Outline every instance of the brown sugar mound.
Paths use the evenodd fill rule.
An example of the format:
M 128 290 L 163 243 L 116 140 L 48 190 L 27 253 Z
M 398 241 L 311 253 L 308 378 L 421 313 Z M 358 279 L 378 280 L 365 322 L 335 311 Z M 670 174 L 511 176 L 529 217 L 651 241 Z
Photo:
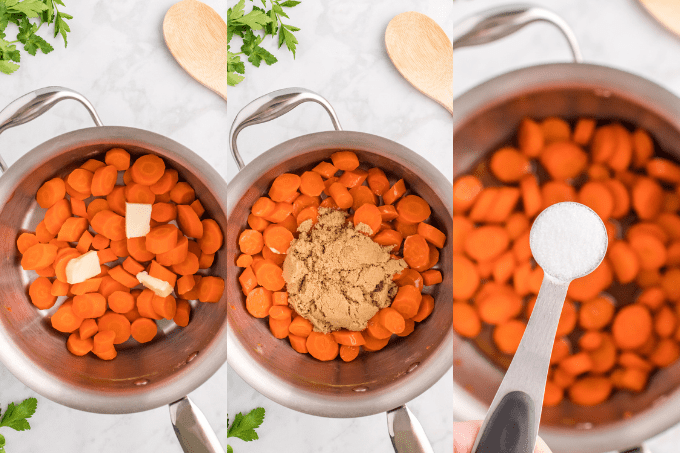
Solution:
M 392 259 L 388 247 L 381 246 L 355 228 L 351 222 L 346 222 L 347 214 L 342 211 L 324 208 L 320 208 L 317 224 L 312 227 L 311 219 L 303 222 L 298 229 L 300 237 L 292 242 L 283 266 L 283 276 L 287 284 L 289 302 L 299 314 L 312 322 L 315 331 L 326 333 L 343 328 L 354 331 L 360 331 L 366 328 L 369 320 L 381 309 L 389 306 L 398 289 L 391 277 L 408 267 L 403 259 Z

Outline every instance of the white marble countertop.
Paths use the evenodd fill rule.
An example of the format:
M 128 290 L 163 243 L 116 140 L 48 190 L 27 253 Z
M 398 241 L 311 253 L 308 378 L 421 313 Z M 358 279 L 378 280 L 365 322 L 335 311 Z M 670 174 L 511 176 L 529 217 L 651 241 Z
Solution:
M 453 24 L 469 13 L 507 1 L 431 0 L 328 0 L 323 2 L 306 0 L 292 11 L 290 23 L 303 28 L 297 35 L 300 42 L 295 62 L 287 52 L 275 52 L 280 61 L 271 67 L 247 68 L 247 80 L 229 92 L 229 109 L 221 98 L 196 83 L 178 67 L 164 46 L 161 31 L 162 17 L 174 0 L 136 1 L 132 0 L 71 2 L 64 10 L 74 16 L 68 50 L 55 40 L 55 53 L 23 58 L 22 68 L 12 76 L 0 75 L 0 108 L 26 92 L 48 85 L 61 85 L 80 91 L 94 104 L 105 124 L 137 127 L 163 134 L 185 145 L 205 158 L 229 181 L 237 171 L 227 148 L 229 126 L 238 110 L 254 98 L 280 87 L 299 86 L 317 91 L 332 102 L 345 129 L 368 132 L 395 140 L 428 158 L 451 180 L 451 126 L 449 113 L 404 82 L 387 59 L 383 43 L 383 31 L 390 18 L 402 11 L 415 10 L 432 16 L 450 36 Z M 349 451 L 391 453 L 384 415 L 347 420 L 312 417 L 291 411 L 260 396 L 225 365 L 192 395 L 226 446 L 226 412 L 247 411 L 261 404 L 267 409 L 267 418 L 260 431 L 261 439 L 250 443 L 229 439 L 236 453 L 271 452 L 332 453 Z M 656 25 L 633 0 L 611 0 L 606 2 L 534 0 L 555 10 L 574 28 L 586 61 L 614 66 L 649 78 L 680 96 L 679 39 Z M 165 408 L 129 415 L 102 415 L 79 412 L 41 398 L 30 432 L 0 431 L 7 439 L 7 453 L 40 452 L 180 452 Z M 565 61 L 570 57 L 562 36 L 546 24 L 535 24 L 504 40 L 479 48 L 458 50 L 454 55 L 454 95 L 460 94 L 485 79 L 518 67 L 550 61 Z M 88 114 L 75 103 L 66 101 L 35 121 L 1 134 L 0 153 L 10 165 L 31 148 L 61 133 L 91 125 Z M 238 141 L 246 162 L 275 144 L 298 135 L 330 129 L 330 123 L 317 105 L 303 105 L 279 120 L 245 130 Z M 409 405 L 424 425 L 437 453 L 451 452 L 451 373 Z M 0 365 L 0 403 L 4 409 L 7 403 L 35 395 Z M 674 453 L 680 440 L 680 426 L 649 440 L 652 453 Z M 225 0 L 204 0 L 226 18 Z

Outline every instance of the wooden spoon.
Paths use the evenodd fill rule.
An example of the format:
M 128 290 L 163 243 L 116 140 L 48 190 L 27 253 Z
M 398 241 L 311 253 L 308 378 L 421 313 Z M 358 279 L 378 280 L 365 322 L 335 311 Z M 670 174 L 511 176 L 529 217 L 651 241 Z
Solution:
M 453 114 L 453 50 L 451 42 L 441 27 L 428 16 L 415 12 L 405 12 L 394 17 L 388 25 L 385 34 L 385 42 L 388 54 L 393 63 L 402 76 L 421 92 L 440 104 Z
M 222 97 L 227 101 L 227 25 L 215 10 L 200 1 L 194 0 L 183 0 L 171 7 L 166 14 L 163 23 L 163 31 L 165 42 L 171 53 L 180 65 L 196 80 Z
M 680 4 L 675 0 L 640 0 L 641 5 L 650 13 L 650 15 L 671 31 L 680 37 Z

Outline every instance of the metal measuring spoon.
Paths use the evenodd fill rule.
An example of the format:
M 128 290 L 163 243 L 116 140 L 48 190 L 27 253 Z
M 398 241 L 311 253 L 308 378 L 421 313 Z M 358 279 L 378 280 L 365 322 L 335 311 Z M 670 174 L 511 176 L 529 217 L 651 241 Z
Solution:
M 544 276 L 535 306 L 517 351 L 496 394 L 478 434 L 473 449 L 473 453 L 533 453 L 536 442 L 548 369 L 555 335 L 569 283 L 574 279 L 585 276 L 597 268 L 605 256 L 608 240 L 605 226 L 599 216 L 589 208 L 579 203 L 565 202 L 552 205 L 539 214 L 532 226 L 530 234 L 530 247 L 535 260 L 543 268 Z

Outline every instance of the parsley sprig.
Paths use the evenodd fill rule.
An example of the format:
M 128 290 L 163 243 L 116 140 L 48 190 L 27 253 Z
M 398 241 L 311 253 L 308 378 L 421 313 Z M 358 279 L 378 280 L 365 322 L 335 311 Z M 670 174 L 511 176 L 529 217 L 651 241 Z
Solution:
M 292 52 L 294 58 L 298 42 L 293 33 L 300 30 L 300 28 L 283 23 L 282 18 L 290 19 L 283 8 L 293 8 L 301 2 L 296 0 L 260 0 L 263 6 L 262 8 L 252 4 L 252 11 L 245 13 L 246 0 L 240 0 L 234 7 L 227 10 L 227 29 L 228 55 L 227 80 L 229 86 L 235 86 L 244 79 L 245 65 L 241 59 L 241 55 L 248 56 L 247 60 L 255 67 L 259 67 L 263 60 L 267 65 L 272 65 L 278 61 L 276 57 L 260 45 L 267 36 L 278 37 L 278 49 L 285 43 L 288 50 Z M 230 44 L 234 35 L 242 38 L 241 51 L 236 53 L 231 52 Z M 252 3 L 255 0 L 248 0 Z
M 71 30 L 66 20 L 73 19 L 71 15 L 58 10 L 58 6 L 65 6 L 62 0 L 0 0 L 0 73 L 11 74 L 18 69 L 21 58 L 20 50 L 17 49 L 16 43 L 23 44 L 24 50 L 34 57 L 39 49 L 45 54 L 52 52 L 54 48 L 41 37 L 37 33 L 43 24 L 53 24 L 55 38 L 60 33 L 67 48 L 67 34 Z M 5 39 L 7 28 L 10 23 L 15 24 L 18 28 L 16 39 L 12 41 Z
M 230 426 L 229 425 L 229 418 L 226 423 L 229 427 L 227 433 L 227 438 L 232 437 L 237 437 L 247 442 L 259 439 L 258 435 L 255 430 L 257 428 L 263 423 L 265 415 L 265 408 L 259 407 L 254 409 L 244 416 L 239 412 L 235 417 Z M 231 446 L 227 444 L 227 453 L 233 453 L 233 450 Z M 1 450 L 0 453 L 4 453 Z
M 29 418 L 35 413 L 37 406 L 37 400 L 34 398 L 29 398 L 17 405 L 10 403 L 7 408 L 3 416 L 0 420 L 0 427 L 8 427 L 18 431 L 30 430 L 31 428 L 27 420 Z M 0 434 L 0 453 L 5 453 L 5 440 L 4 436 Z

